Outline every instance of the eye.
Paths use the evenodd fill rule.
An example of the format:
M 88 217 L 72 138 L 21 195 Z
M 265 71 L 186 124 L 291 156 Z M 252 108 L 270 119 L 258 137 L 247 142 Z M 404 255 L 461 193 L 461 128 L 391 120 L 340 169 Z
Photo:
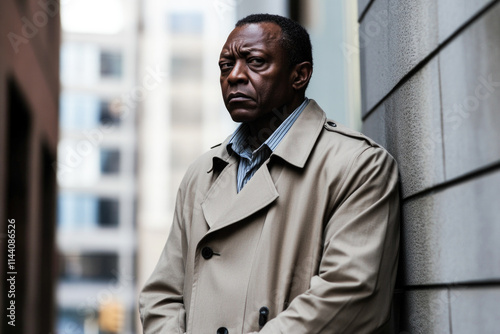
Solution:
M 229 62 L 223 62 L 219 63 L 220 70 L 223 71 L 231 69 L 233 66 L 233 64 Z
M 251 57 L 253 58 L 249 58 L 247 62 L 252 65 L 254 65 L 259 66 L 264 64 L 265 62 L 265 60 L 261 58 L 257 57 Z

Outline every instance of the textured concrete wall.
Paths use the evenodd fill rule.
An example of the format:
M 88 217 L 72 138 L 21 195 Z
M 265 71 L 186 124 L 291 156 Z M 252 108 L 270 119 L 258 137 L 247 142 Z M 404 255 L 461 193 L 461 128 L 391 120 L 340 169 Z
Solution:
M 500 0 L 359 0 L 363 132 L 387 148 L 399 163 L 402 186 L 402 237 L 400 266 L 392 321 L 395 333 L 498 333 L 500 326 L 500 250 L 500 96 Z

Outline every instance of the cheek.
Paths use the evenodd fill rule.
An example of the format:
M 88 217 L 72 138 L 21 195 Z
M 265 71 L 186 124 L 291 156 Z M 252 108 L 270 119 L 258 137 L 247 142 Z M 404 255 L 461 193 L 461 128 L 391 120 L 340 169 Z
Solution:
M 261 99 L 267 101 L 272 98 L 278 85 L 268 79 L 264 78 L 264 79 L 260 78 L 260 80 L 252 81 L 252 85 Z
M 266 102 L 272 104 L 279 104 L 283 102 L 287 95 L 286 92 L 286 83 L 284 82 L 273 82 L 271 83 L 267 83 L 269 84 L 263 86 L 262 92 L 263 98 L 265 98 Z

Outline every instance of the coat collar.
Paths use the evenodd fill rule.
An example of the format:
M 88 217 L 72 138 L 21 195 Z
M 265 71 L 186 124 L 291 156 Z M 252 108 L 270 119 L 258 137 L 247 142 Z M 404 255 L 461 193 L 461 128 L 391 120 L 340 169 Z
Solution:
M 269 171 L 268 164 L 274 154 L 290 164 L 299 168 L 303 168 L 326 121 L 326 116 L 314 100 L 310 100 L 309 104 L 296 121 L 285 137 L 268 160 L 258 170 L 251 179 L 238 194 L 236 190 L 237 159 L 234 155 L 229 154 L 226 148 L 229 137 L 218 147 L 212 160 L 212 167 L 208 172 L 220 173 L 208 192 L 206 197 L 201 204 L 204 216 L 210 228 L 209 234 L 222 228 L 244 219 L 273 203 L 280 196 Z
M 271 156 L 277 156 L 290 164 L 299 168 L 303 168 L 326 121 L 326 116 L 324 112 L 314 100 L 310 99 L 308 105 L 293 125 Z M 231 137 L 230 135 L 217 149 L 212 160 L 212 168 L 207 172 L 216 171 L 220 171 L 234 159 L 228 152 L 226 147 Z
M 299 168 L 303 168 L 321 132 L 326 120 L 326 115 L 316 102 L 311 99 L 308 105 L 299 117 L 273 153 L 272 155 L 278 156 L 290 164 Z

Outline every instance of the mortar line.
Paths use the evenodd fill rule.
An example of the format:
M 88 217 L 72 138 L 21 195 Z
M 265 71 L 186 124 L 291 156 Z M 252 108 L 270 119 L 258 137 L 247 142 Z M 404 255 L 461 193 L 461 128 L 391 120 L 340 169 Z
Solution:
M 405 202 L 423 197 L 433 193 L 442 191 L 462 183 L 465 183 L 478 177 L 480 177 L 500 170 L 500 160 L 493 163 L 482 167 L 451 179 L 437 185 L 431 188 L 425 189 L 423 190 L 408 196 L 402 200 Z
M 370 0 L 370 1 L 367 5 L 363 12 L 360 16 L 358 20 L 358 23 L 362 23 L 361 22 L 364 18 L 368 12 L 370 8 L 375 1 L 376 0 Z M 358 4 L 359 6 L 359 3 Z

